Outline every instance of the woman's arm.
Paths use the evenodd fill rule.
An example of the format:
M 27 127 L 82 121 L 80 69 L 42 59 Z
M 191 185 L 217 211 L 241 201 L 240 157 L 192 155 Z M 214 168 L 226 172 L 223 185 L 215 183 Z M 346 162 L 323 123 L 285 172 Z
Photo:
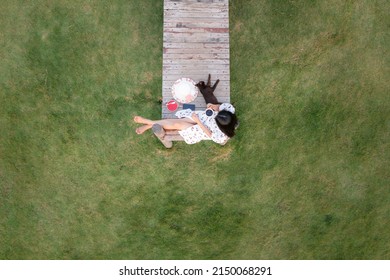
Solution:
M 218 111 L 224 110 L 228 111 L 234 114 L 235 113 L 235 109 L 233 105 L 229 103 L 214 104 L 208 103 L 207 106 L 207 108 L 209 108 L 215 111 L 216 112 L 220 112 Z
M 212 134 L 212 133 L 208 128 L 203 125 L 203 124 L 199 119 L 198 115 L 195 113 L 192 114 L 192 119 L 196 122 L 206 135 L 211 138 Z

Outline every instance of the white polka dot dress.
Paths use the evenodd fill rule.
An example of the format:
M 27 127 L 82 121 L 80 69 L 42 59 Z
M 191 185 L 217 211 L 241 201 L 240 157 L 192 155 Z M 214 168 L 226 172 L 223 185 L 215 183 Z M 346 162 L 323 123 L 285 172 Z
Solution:
M 228 141 L 229 137 L 224 134 L 219 128 L 215 120 L 216 115 L 217 116 L 218 112 L 214 112 L 213 115 L 209 116 L 206 115 L 205 111 L 195 111 L 203 125 L 209 129 L 212 133 L 211 137 L 207 136 L 203 131 L 199 125 L 194 125 L 184 130 L 179 131 L 179 133 L 187 144 L 194 144 L 199 142 L 203 140 L 211 140 L 219 144 L 224 145 Z M 192 115 L 193 111 L 189 109 L 177 111 L 175 115 L 179 118 L 188 118 L 192 119 Z M 225 110 L 230 112 L 234 114 L 236 109 L 229 103 L 222 103 L 219 109 L 220 111 Z

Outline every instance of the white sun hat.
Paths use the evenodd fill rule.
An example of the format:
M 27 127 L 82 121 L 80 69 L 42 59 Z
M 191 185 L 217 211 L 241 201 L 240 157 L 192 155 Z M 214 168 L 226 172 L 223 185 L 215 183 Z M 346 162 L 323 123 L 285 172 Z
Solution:
M 198 94 L 198 89 L 195 84 L 196 84 L 192 79 L 188 78 L 180 78 L 173 84 L 172 89 L 172 95 L 175 100 L 181 103 L 189 103 L 193 101 L 194 101 Z

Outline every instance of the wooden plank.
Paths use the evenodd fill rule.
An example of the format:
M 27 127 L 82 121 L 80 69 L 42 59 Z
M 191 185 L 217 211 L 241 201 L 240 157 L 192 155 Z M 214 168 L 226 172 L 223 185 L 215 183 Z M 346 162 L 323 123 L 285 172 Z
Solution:
M 229 59 L 229 53 L 180 53 L 167 53 L 163 55 L 163 59 L 168 60 L 166 59 L 181 60 L 192 60 L 190 61 L 198 60 L 202 60 L 209 59 L 207 60 L 214 59 Z
M 174 43 L 229 43 L 229 34 L 227 33 L 164 33 L 163 37 L 163 41 L 165 42 Z
M 182 64 L 178 63 L 172 64 L 174 63 L 163 65 L 163 72 L 165 72 L 171 70 L 184 70 L 197 69 L 201 69 L 206 71 L 211 70 L 228 70 L 230 69 L 230 65 L 228 64 L 218 64 L 214 65 L 206 64 L 199 64 L 195 62 L 192 64 Z
M 195 42 L 189 43 L 180 43 L 174 42 L 176 43 L 168 42 L 163 42 L 163 44 L 164 48 L 168 48 L 191 49 L 197 49 L 201 48 L 210 49 L 217 49 L 215 50 L 222 49 L 229 49 L 229 44 L 223 43 L 207 43 L 203 42 L 193 43 Z
M 209 3 L 213 5 L 216 5 L 224 3 L 227 4 L 227 0 L 164 0 L 164 3 L 168 5 L 168 4 L 172 3 L 176 3 L 180 5 L 181 4 L 192 4 L 205 3 Z
M 164 6 L 164 11 L 170 11 L 168 12 L 177 11 L 184 11 L 188 13 L 208 14 L 219 13 L 224 13 L 228 16 L 228 8 L 226 4 L 213 5 L 213 6 L 208 8 L 203 4 L 191 3 L 193 4 L 180 5 L 176 5 L 170 4 L 165 7 Z
M 212 33 L 229 33 L 229 29 L 225 27 L 198 27 L 200 26 L 193 27 L 189 27 L 178 26 L 174 27 L 164 27 L 163 31 L 166 33 L 205 33 L 203 32 Z
M 166 148 L 172 148 L 173 144 L 172 141 L 168 140 L 169 139 L 164 139 L 166 134 L 166 133 L 162 126 L 158 124 L 154 124 L 152 127 L 152 130 L 153 132 L 156 136 L 162 143 Z
M 164 10 L 164 17 L 177 18 L 213 18 L 228 19 L 228 14 L 224 12 L 220 11 L 221 12 L 210 12 L 210 13 L 205 10 L 204 12 L 200 12 L 196 13 L 188 10 Z
M 204 102 L 205 102 L 202 95 L 199 92 L 199 94 L 197 97 L 191 104 L 195 104 L 195 103 L 201 106 L 202 104 L 205 105 Z M 220 92 L 216 91 L 215 96 L 216 94 L 217 99 L 225 100 L 226 98 L 230 98 L 230 96 L 226 94 L 221 90 Z M 165 95 L 163 95 L 162 100 L 166 102 L 167 102 L 172 99 L 172 97 L 170 89 L 168 90 L 167 90 Z M 222 102 L 221 100 L 220 102 Z
M 166 1 L 165 5 L 164 3 L 164 8 L 169 9 L 184 9 L 188 8 L 189 9 L 194 7 L 198 7 L 200 6 L 204 8 L 208 6 L 203 3 L 206 3 L 201 1 L 195 0 L 197 1 Z M 226 8 L 228 7 L 228 3 L 225 1 L 214 1 L 216 2 L 212 3 L 212 8 Z
M 223 80 L 221 81 L 220 81 L 216 89 L 216 92 L 219 92 L 221 95 L 222 93 L 227 95 L 229 94 L 224 92 L 227 91 L 230 89 L 230 85 L 229 81 L 225 81 Z M 174 79 L 166 81 L 164 79 L 163 81 L 163 90 L 166 89 L 167 89 L 171 90 L 172 86 L 177 79 Z M 193 80 L 196 82 L 198 81 Z M 189 78 L 191 78 L 190 76 Z M 202 80 L 204 80 L 203 78 Z
M 173 75 L 165 74 L 163 75 L 166 79 L 163 78 L 163 88 L 171 87 L 174 83 L 177 80 L 184 77 L 182 76 L 184 75 Z M 222 78 L 218 84 L 217 89 L 215 90 L 229 87 L 230 83 L 230 80 L 225 77 Z M 190 78 L 195 81 L 193 82 L 203 81 L 207 82 L 207 76 L 205 80 L 204 74 L 197 74 L 199 75 L 185 76 L 184 78 Z M 212 78 L 212 82 L 213 84 L 215 80 L 219 78 L 220 77 L 213 76 Z
M 181 12 L 186 11 L 184 12 L 199 13 L 205 14 L 222 13 L 228 13 L 228 8 L 226 4 L 213 5 L 210 7 L 206 8 L 204 4 L 195 3 L 189 4 L 175 5 L 171 3 L 165 6 L 164 7 L 164 11 L 177 11 Z
M 181 25 L 185 23 L 192 26 L 202 26 L 199 24 L 206 23 L 206 25 L 222 26 L 227 27 L 229 26 L 228 15 L 229 14 L 226 14 L 226 18 L 222 18 L 214 17 L 207 15 L 207 17 L 204 13 L 203 16 L 199 16 L 195 18 L 193 16 L 189 17 L 188 16 L 174 17 L 166 17 L 164 20 L 163 26 L 170 25 L 174 23 Z M 223 19 L 225 20 L 220 20 Z M 178 27 L 180 26 L 175 26 Z
M 197 1 L 195 3 L 197 2 L 198 3 L 207 3 L 211 4 L 222 3 L 226 3 L 227 0 L 167 0 L 168 4 L 169 2 L 188 3 L 190 4 L 195 2 L 193 1 Z
M 219 90 L 217 89 L 214 93 L 218 100 L 221 98 L 228 98 L 229 96 L 226 92 L 231 88 L 220 88 Z M 173 99 L 171 92 L 171 88 L 166 88 L 164 93 L 162 97 L 162 99 L 168 101 L 172 99 Z M 190 102 L 192 103 L 197 102 L 204 102 L 204 100 L 200 92 L 194 102 Z M 199 100 L 196 99 L 200 98 L 199 99 Z
M 179 18 L 186 17 L 193 18 L 191 17 L 200 18 L 198 17 L 207 18 L 211 18 L 209 17 L 218 18 L 227 18 L 228 16 L 227 8 L 222 6 L 223 7 L 215 8 L 205 8 L 202 6 L 183 6 L 179 7 L 175 7 L 164 9 L 164 16 L 167 16 L 173 18 Z
M 203 39 L 212 38 L 229 38 L 229 32 L 225 30 L 227 29 L 225 28 L 193 28 L 195 32 L 191 31 L 191 29 L 189 28 L 166 28 L 168 29 L 164 34 L 165 37 L 169 36 L 170 37 L 195 37 Z M 203 41 L 206 42 L 208 41 Z
M 229 23 L 224 21 L 225 22 L 222 22 L 218 20 L 214 20 L 206 18 L 203 21 L 199 20 L 195 21 L 192 19 L 179 18 L 181 19 L 170 20 L 166 20 L 163 25 L 163 28 L 229 28 Z
M 211 69 L 207 71 L 208 70 L 200 69 L 178 70 L 174 69 L 176 70 L 169 70 L 171 71 L 163 73 L 163 78 L 169 75 L 176 75 L 184 77 L 188 76 L 189 77 L 194 77 L 194 79 L 198 79 L 202 80 L 207 81 L 208 75 L 209 74 L 211 74 L 211 77 L 212 81 L 217 79 L 221 79 L 221 76 L 226 76 L 228 81 L 229 80 L 230 80 L 229 70 L 219 70 Z
M 194 18 L 185 18 L 181 17 L 183 18 L 168 19 L 164 20 L 163 27 L 164 28 L 192 28 L 203 27 L 207 28 L 208 27 L 213 28 L 211 27 L 220 28 L 229 28 L 229 22 L 227 21 L 222 21 L 217 18 L 206 17 L 201 20 L 198 17 L 195 21 Z
M 219 84 L 215 92 L 214 93 L 217 98 L 220 97 L 229 96 L 228 91 L 230 88 L 229 86 L 225 87 L 219 87 Z M 172 95 L 171 87 L 168 87 L 163 89 L 163 99 L 165 98 L 170 100 L 171 99 L 173 98 Z M 201 96 L 200 92 L 198 96 Z
M 184 65 L 191 65 L 195 64 L 200 65 L 202 64 L 207 65 L 212 65 L 210 66 L 217 65 L 226 65 L 229 63 L 229 59 L 213 59 L 195 60 L 177 60 L 167 59 L 163 59 L 163 63 L 165 64 L 169 64 L 173 65 L 177 64 Z
M 163 52 L 164 56 L 166 54 L 229 54 L 230 50 L 226 48 L 222 49 L 206 48 L 163 48 Z
M 181 78 L 185 77 L 189 77 L 190 78 L 196 82 L 200 81 L 204 81 L 207 82 L 207 78 L 208 78 L 206 73 L 190 73 L 188 71 L 184 77 L 182 73 L 167 73 L 163 75 L 163 80 L 166 81 L 170 81 L 173 83 L 177 80 Z M 218 85 L 223 85 L 223 83 L 230 83 L 230 75 L 214 74 L 212 76 L 211 83 L 214 84 L 214 83 L 218 78 L 220 81 Z
M 230 88 L 229 86 L 221 87 L 218 86 L 214 93 L 217 98 L 222 98 L 229 97 L 228 90 L 229 92 Z M 170 100 L 174 97 L 172 97 L 172 92 L 171 87 L 168 87 L 163 89 L 163 94 L 162 96 L 163 100 Z M 196 97 L 198 98 L 202 97 L 203 98 L 201 93 L 199 92 L 198 96 Z M 201 100 L 203 100 L 202 98 Z
M 229 48 L 218 48 L 220 47 L 212 48 L 213 47 L 207 48 L 185 48 L 187 47 L 181 48 L 177 48 L 179 47 L 174 48 L 170 48 L 164 47 L 163 50 L 163 55 L 168 54 L 226 54 L 230 55 L 230 51 Z M 186 44 L 189 45 L 191 44 Z

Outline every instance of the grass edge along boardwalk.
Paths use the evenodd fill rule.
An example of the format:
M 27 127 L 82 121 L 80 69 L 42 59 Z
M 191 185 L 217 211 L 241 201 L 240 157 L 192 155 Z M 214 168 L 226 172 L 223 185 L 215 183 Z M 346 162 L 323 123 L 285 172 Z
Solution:
M 162 111 L 162 118 L 175 118 L 175 112 L 171 112 L 167 109 L 165 104 L 172 99 L 172 94 L 171 89 L 174 82 L 181 77 L 190 78 L 197 82 L 202 80 L 207 82 L 208 74 L 211 74 L 211 80 L 213 84 L 217 78 L 221 80 L 215 91 L 216 96 L 220 102 L 230 102 L 229 33 L 229 0 L 203 0 L 199 1 L 187 0 L 164 0 L 164 20 L 163 51 L 163 79 L 162 90 L 163 94 Z M 196 110 L 201 110 L 205 109 L 206 105 L 200 92 L 197 97 L 192 103 L 196 105 Z M 181 103 L 178 110 L 182 109 Z

